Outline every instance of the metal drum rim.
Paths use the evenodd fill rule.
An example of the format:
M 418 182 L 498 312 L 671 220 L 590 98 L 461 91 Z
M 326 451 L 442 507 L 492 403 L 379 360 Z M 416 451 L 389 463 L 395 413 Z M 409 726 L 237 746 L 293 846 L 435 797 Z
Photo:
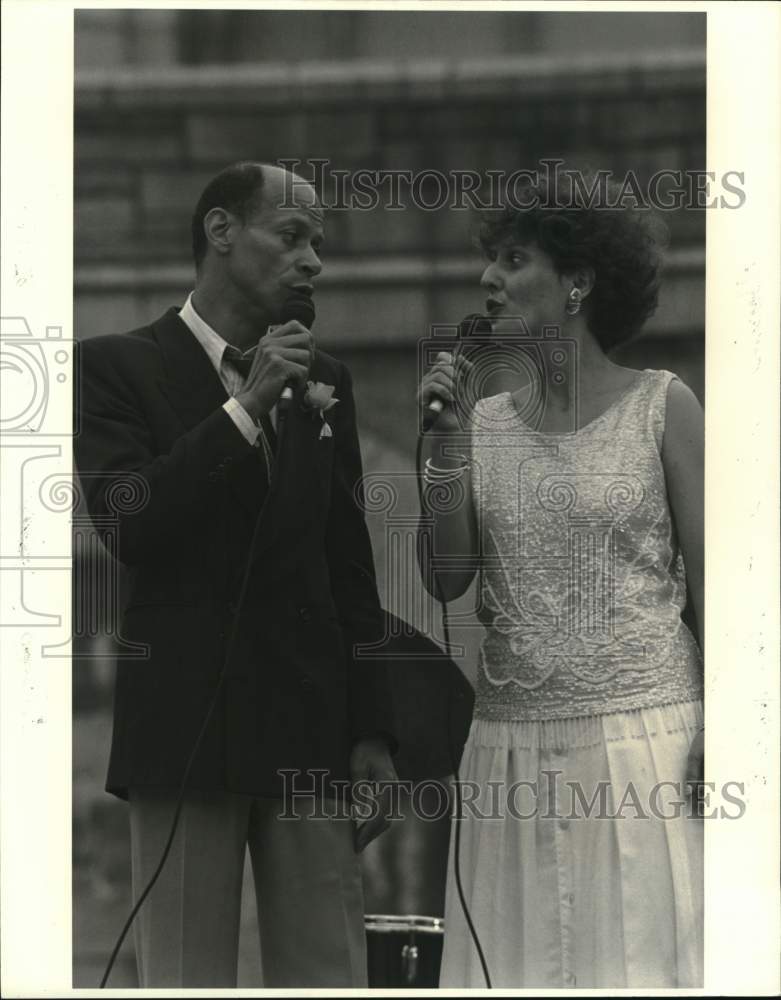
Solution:
M 365 929 L 383 932 L 417 932 L 427 934 L 444 934 L 444 918 L 419 915 L 379 914 L 365 914 L 364 919 Z

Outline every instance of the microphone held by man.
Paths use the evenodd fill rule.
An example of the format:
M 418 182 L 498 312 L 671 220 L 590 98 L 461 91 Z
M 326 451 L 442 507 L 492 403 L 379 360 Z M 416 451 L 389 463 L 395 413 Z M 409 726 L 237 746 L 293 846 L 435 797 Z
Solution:
M 276 404 L 280 413 L 286 409 L 292 399 L 294 387 L 304 384 L 308 376 L 315 350 L 314 339 L 310 331 L 315 318 L 314 304 L 309 296 L 299 293 L 285 299 L 280 316 L 281 324 L 270 326 L 258 344 L 246 382 L 236 399 L 253 419 L 269 413 Z

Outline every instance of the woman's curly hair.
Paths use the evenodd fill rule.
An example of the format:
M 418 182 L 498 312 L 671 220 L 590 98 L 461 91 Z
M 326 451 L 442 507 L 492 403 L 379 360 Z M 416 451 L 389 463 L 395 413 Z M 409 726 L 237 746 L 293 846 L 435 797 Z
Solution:
M 585 199 L 581 187 L 572 184 L 567 192 L 562 187 L 556 192 L 544 183 L 525 185 L 522 197 L 514 198 L 513 205 L 483 215 L 477 239 L 485 252 L 511 241 L 523 245 L 535 244 L 550 257 L 560 276 L 582 266 L 593 267 L 596 282 L 581 306 L 588 326 L 605 352 L 637 334 L 657 306 L 660 281 L 662 239 L 656 234 L 650 217 L 630 208 L 620 207 L 619 188 L 613 184 L 603 185 L 600 198 Z M 593 178 L 582 174 L 590 191 Z

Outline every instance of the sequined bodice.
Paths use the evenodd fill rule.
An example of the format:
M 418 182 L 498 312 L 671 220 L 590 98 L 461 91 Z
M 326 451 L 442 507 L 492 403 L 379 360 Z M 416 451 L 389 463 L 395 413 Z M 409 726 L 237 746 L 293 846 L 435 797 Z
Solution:
M 474 410 L 472 436 L 472 483 L 482 545 L 479 618 L 487 632 L 480 651 L 475 716 L 490 719 L 550 719 L 599 714 L 694 700 L 702 697 L 702 666 L 698 646 L 680 617 L 686 598 L 684 568 L 670 514 L 660 453 L 664 426 L 667 389 L 673 374 L 646 370 L 606 412 L 573 434 L 536 433 L 523 422 L 508 392 L 480 401 Z

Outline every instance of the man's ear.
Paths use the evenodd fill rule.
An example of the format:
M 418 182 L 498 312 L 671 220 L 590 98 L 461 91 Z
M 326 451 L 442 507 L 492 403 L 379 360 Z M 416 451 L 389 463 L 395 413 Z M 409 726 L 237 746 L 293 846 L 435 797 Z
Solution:
M 204 230 L 207 240 L 216 253 L 223 255 L 228 254 L 232 246 L 239 223 L 237 218 L 231 213 L 219 207 L 209 209 L 204 218 Z

